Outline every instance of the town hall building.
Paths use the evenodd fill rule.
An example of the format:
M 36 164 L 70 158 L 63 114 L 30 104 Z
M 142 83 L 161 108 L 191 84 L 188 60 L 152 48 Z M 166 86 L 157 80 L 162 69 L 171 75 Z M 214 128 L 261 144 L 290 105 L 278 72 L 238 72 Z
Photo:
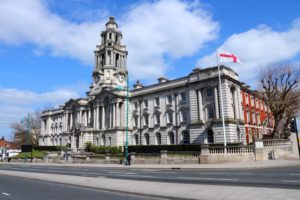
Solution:
M 242 103 L 242 85 L 236 72 L 225 66 L 220 66 L 221 80 L 221 87 L 219 86 L 217 66 L 203 69 L 198 67 L 186 76 L 171 80 L 161 77 L 155 85 L 143 86 L 138 80 L 129 91 L 127 77 L 128 77 L 127 60 L 128 52 L 122 42 L 123 35 L 119 30 L 114 18 L 110 17 L 106 25 L 105 31 L 101 32 L 101 44 L 96 46 L 95 53 L 95 63 L 92 75 L 93 81 L 85 97 L 77 99 L 71 99 L 57 109 L 47 110 L 42 113 L 41 133 L 39 137 L 39 145 L 69 145 L 73 151 L 84 149 L 85 143 L 89 142 L 99 146 L 124 146 L 126 139 L 126 129 L 128 123 L 128 139 L 129 145 L 149 145 L 219 143 L 224 143 L 222 120 L 222 113 L 220 93 L 221 88 L 224 107 L 225 129 L 227 143 L 246 143 L 246 136 L 243 104 Z

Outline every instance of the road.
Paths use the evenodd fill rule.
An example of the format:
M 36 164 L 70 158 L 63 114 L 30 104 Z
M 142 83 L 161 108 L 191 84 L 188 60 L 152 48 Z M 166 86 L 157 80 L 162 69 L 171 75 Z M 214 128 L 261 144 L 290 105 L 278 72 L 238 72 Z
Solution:
M 109 191 L 106 191 L 69 185 L 64 184 L 54 183 L 44 181 L 40 181 L 15 177 L 8 176 L 4 176 L 0 175 L 0 200 L 53 200 L 57 199 L 84 200 L 98 200 L 120 200 L 118 199 L 127 200 L 161 200 L 164 198 L 154 198 L 147 196 L 142 196 L 126 194 Z
M 272 188 L 293 189 L 300 190 L 300 167 L 287 167 L 275 168 L 253 169 L 236 169 L 232 170 L 226 169 L 161 169 L 125 168 L 99 168 L 63 166 L 38 166 L 22 164 L 17 165 L 0 165 L 0 170 L 31 172 L 60 174 L 87 177 L 102 177 L 116 179 L 152 181 L 157 182 L 182 183 L 191 184 L 219 185 L 234 186 L 259 187 L 264 188 Z

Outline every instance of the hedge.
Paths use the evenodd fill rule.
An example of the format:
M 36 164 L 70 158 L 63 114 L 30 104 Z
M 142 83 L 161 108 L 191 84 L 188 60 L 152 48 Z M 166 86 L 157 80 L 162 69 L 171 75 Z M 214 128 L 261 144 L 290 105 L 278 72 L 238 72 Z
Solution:
M 122 148 L 120 147 L 103 146 L 98 146 L 91 144 L 93 143 L 87 142 L 85 146 L 85 151 L 87 152 L 91 152 L 99 154 L 104 154 L 109 153 L 114 154 L 118 154 L 122 153 Z

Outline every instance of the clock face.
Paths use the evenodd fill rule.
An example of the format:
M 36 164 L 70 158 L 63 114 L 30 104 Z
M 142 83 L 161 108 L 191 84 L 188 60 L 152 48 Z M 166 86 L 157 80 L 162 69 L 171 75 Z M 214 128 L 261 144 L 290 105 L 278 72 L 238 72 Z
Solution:
M 95 81 L 97 84 L 100 80 L 100 76 L 99 75 L 95 77 Z
M 118 79 L 120 83 L 123 83 L 124 81 L 124 77 L 122 76 L 118 76 Z

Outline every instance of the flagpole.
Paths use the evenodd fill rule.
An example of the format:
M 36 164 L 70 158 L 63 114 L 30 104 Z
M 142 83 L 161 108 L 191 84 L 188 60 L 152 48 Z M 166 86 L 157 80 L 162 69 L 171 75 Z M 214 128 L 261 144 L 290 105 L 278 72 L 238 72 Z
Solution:
M 224 108 L 223 97 L 221 85 L 221 81 L 220 66 L 219 61 L 218 50 L 216 50 L 216 56 L 218 69 L 219 85 L 220 94 L 221 102 L 221 107 L 222 113 L 221 111 L 222 117 L 222 123 L 223 129 L 224 145 L 224 153 L 227 153 L 227 147 L 226 149 L 227 144 L 226 139 L 225 122 L 224 115 Z

